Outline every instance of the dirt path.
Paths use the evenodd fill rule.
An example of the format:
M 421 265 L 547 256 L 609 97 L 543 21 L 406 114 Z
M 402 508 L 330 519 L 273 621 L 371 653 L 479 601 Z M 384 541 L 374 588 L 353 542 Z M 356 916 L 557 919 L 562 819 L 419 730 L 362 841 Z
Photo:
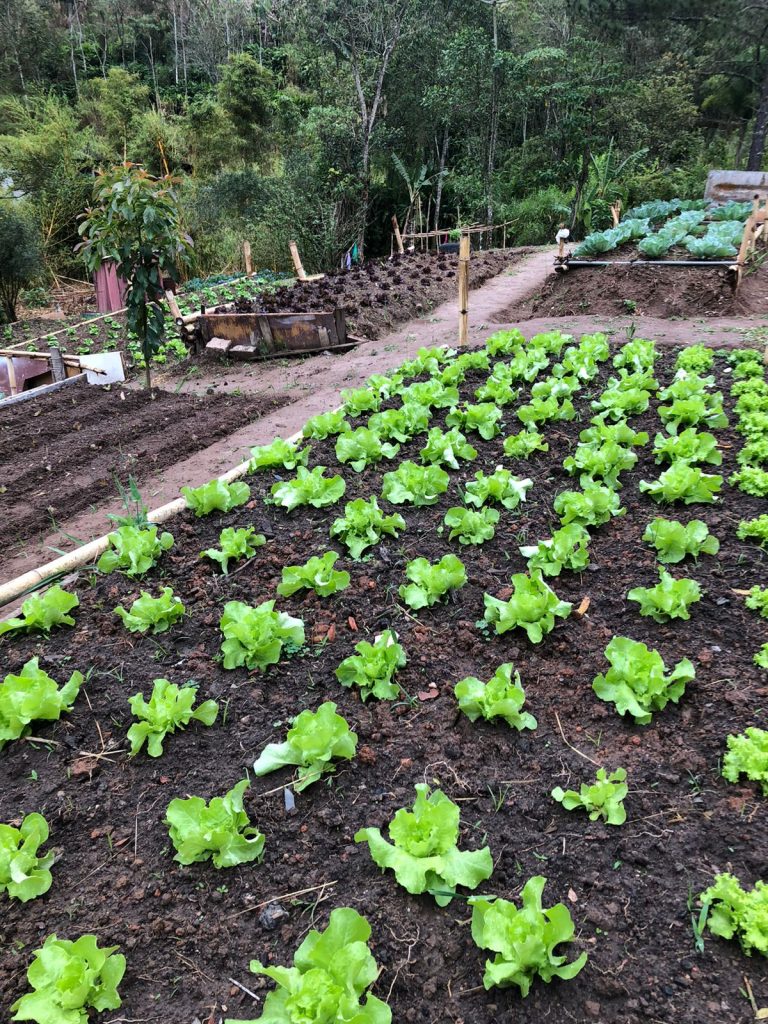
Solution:
M 456 298 L 437 306 L 428 316 L 411 321 L 395 332 L 347 353 L 253 365 L 208 366 L 184 384 L 184 393 L 254 395 L 290 396 L 290 404 L 245 426 L 191 457 L 170 466 L 146 481 L 141 492 L 150 509 L 176 498 L 182 485 L 198 486 L 246 458 L 251 445 L 267 443 L 277 435 L 286 436 L 300 429 L 310 416 L 337 406 L 341 389 L 359 386 L 374 372 L 386 372 L 414 354 L 419 347 L 454 341 L 459 317 Z M 699 341 L 720 346 L 737 345 L 760 339 L 750 332 L 768 332 L 768 317 L 701 318 L 690 321 L 631 316 L 607 317 L 586 316 L 532 319 L 518 324 L 500 324 L 493 319 L 542 284 L 552 268 L 553 249 L 541 248 L 469 294 L 470 345 L 478 343 L 494 331 L 518 325 L 527 337 L 542 331 L 561 329 L 576 334 L 600 331 L 619 338 L 633 326 L 637 335 L 668 343 Z M 60 531 L 4 554 L 0 580 L 10 579 L 76 546 L 75 537 L 83 543 L 107 530 L 107 513 L 121 511 L 117 498 L 61 523 Z M 156 375 L 157 387 L 176 385 L 177 380 Z

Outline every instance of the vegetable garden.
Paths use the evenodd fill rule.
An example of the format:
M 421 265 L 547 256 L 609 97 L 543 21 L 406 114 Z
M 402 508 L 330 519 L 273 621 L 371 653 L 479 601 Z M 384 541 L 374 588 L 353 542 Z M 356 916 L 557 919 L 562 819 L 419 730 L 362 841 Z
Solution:
M 699 344 L 675 353 L 638 338 L 612 349 L 604 336 L 503 332 L 477 351 L 423 350 L 397 371 L 342 394 L 343 406 L 309 420 L 301 438 L 255 448 L 247 478 L 184 490 L 188 510 L 161 529 L 136 521 L 119 525 L 98 565 L 27 599 L 19 614 L 0 626 L 4 679 L 0 684 L 0 880 L 0 1008 L 13 1019 L 59 1024 L 85 1021 L 88 1010 L 113 1011 L 100 1020 L 305 1021 L 595 1021 L 747 1020 L 768 1003 L 768 902 L 765 872 L 768 767 L 765 549 L 768 545 L 768 384 L 757 352 L 715 353 Z

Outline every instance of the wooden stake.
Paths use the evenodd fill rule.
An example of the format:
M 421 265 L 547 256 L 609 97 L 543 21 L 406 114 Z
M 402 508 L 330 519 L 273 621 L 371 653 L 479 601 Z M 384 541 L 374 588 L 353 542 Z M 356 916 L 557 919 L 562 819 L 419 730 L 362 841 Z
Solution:
M 736 262 L 736 291 L 740 287 L 745 263 L 749 253 L 754 244 L 754 239 L 756 223 L 756 216 L 753 212 L 746 220 L 743 233 L 742 240 Z
M 459 317 L 459 328 L 458 347 L 465 347 L 468 339 L 468 308 L 469 286 L 469 264 L 471 256 L 470 237 L 469 233 L 462 231 L 459 252 L 458 293 Z
M 506 230 L 507 226 L 506 222 L 505 222 L 502 227 L 503 234 L 502 241 L 502 248 L 506 250 Z
M 292 240 L 289 243 L 289 247 L 292 259 L 296 272 L 297 277 L 301 281 L 307 281 L 307 276 L 300 257 L 296 242 Z
M 399 254 L 403 254 L 404 250 L 403 241 L 397 217 L 393 214 L 392 219 L 392 224 Z
M 245 272 L 246 276 L 252 276 L 253 270 L 251 252 L 251 246 L 249 240 L 243 240 L 242 247 Z
M 622 200 L 618 199 L 610 208 L 614 227 L 618 226 L 620 219 L 621 212 L 622 208 Z
M 169 309 L 175 320 L 181 317 L 181 312 L 174 294 L 171 290 L 165 290 L 165 296 Z

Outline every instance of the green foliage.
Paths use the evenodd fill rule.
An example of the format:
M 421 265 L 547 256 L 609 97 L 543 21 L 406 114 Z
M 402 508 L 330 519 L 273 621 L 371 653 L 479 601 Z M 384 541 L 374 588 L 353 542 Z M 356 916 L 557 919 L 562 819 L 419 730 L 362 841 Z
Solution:
M 521 710 L 526 699 L 519 674 L 511 663 L 504 663 L 498 667 L 493 676 L 485 683 L 475 677 L 466 677 L 456 684 L 454 691 L 460 710 L 473 722 L 481 717 L 488 722 L 501 717 L 510 727 L 520 730 L 537 728 L 537 722 L 534 716 Z
M 764 670 L 768 671 L 768 643 L 765 643 L 753 657 L 753 663 Z
M 322 932 L 312 929 L 296 951 L 292 967 L 265 967 L 258 959 L 250 962 L 251 973 L 268 976 L 277 983 L 277 987 L 266 994 L 263 1013 L 257 1020 L 243 1021 L 227 1018 L 225 1024 L 319 1024 L 324 1021 L 354 1024 L 391 1024 L 392 1016 L 388 1006 L 371 993 L 361 1003 L 362 994 L 379 978 L 380 970 L 368 946 L 371 930 L 368 922 L 353 909 L 343 907 L 332 910 L 326 929 Z
M 699 895 L 699 899 L 704 906 L 709 907 L 706 923 L 712 934 L 728 939 L 737 938 L 744 953 L 750 957 L 754 950 L 768 957 L 768 884 L 758 880 L 752 890 L 745 890 L 737 878 L 729 873 L 721 873 L 715 876 L 713 884 Z
M 548 398 L 532 398 L 530 403 L 517 407 L 517 416 L 527 429 L 531 430 L 531 424 L 552 421 L 570 421 L 576 418 L 576 412 L 571 400 L 567 397 L 559 401 L 555 395 Z
M 255 527 L 249 526 L 244 528 L 237 528 L 227 527 L 222 530 L 219 537 L 219 548 L 210 548 L 200 553 L 200 557 L 206 557 L 219 563 L 223 574 L 228 574 L 228 566 L 230 561 L 235 561 L 245 558 L 250 558 L 254 556 L 257 548 L 266 544 L 266 537 L 261 534 L 256 534 Z
M 438 427 L 430 429 L 427 438 L 427 443 L 420 453 L 423 462 L 435 465 L 446 465 L 456 470 L 460 469 L 459 460 L 473 461 L 477 456 L 477 450 L 468 443 L 465 437 L 458 429 L 454 428 L 445 432 Z
M 336 457 L 340 463 L 349 463 L 356 472 L 361 472 L 369 466 L 378 463 L 382 458 L 393 459 L 399 451 L 399 445 L 383 442 L 375 432 L 365 427 L 360 427 L 354 430 L 342 433 L 338 437 L 335 448 Z
M 759 516 L 749 520 L 742 520 L 737 529 L 737 537 L 741 540 L 754 540 L 758 541 L 761 547 L 768 548 L 768 514 L 762 514 Z
M 449 484 L 449 474 L 437 465 L 422 466 L 409 461 L 402 461 L 396 470 L 384 474 L 382 481 L 382 497 L 393 504 L 412 504 L 417 507 L 436 504 L 439 496 L 447 491 Z
M 122 1002 L 117 991 L 126 969 L 125 956 L 115 952 L 119 947 L 99 947 L 97 937 L 87 933 L 74 941 L 59 939 L 52 933 L 34 954 L 34 958 L 27 971 L 27 979 L 32 990 L 21 997 L 9 1008 L 15 1012 L 13 1020 L 34 1021 L 38 1024 L 88 1024 L 88 1010 L 92 1008 L 98 1012 L 120 1008 Z
M 17 320 L 17 304 L 21 290 L 28 287 L 43 273 L 40 235 L 29 209 L 17 201 L 0 201 L 0 322 L 12 323 Z
M 717 500 L 716 496 L 721 490 L 723 479 L 720 475 L 704 473 L 700 468 L 692 466 L 688 462 L 674 461 L 670 467 L 662 472 L 657 480 L 653 481 L 640 480 L 639 490 L 649 494 L 655 501 L 667 503 L 682 502 L 687 505 L 695 503 L 712 503 Z
M 715 354 L 714 350 L 700 343 L 683 348 L 679 353 L 675 365 L 675 369 L 697 374 L 705 373 L 714 367 Z
M 289 441 L 276 436 L 269 445 L 251 447 L 250 451 L 251 455 L 250 468 L 252 472 L 264 469 L 279 467 L 288 470 L 292 470 L 299 466 L 306 466 L 309 456 L 309 447 L 300 448 L 298 443 Z M 307 436 L 320 436 L 311 434 Z
M 121 619 L 124 625 L 129 631 L 143 633 L 151 630 L 153 634 L 165 632 L 184 615 L 185 609 L 181 599 L 174 595 L 172 587 L 163 587 L 158 597 L 154 598 L 147 591 L 140 591 L 140 597 L 133 602 L 129 611 L 119 605 L 113 610 Z
M 604 768 L 598 768 L 595 784 L 582 783 L 579 791 L 569 790 L 564 791 L 561 787 L 555 787 L 551 792 L 551 796 L 567 810 L 583 808 L 589 813 L 590 820 L 594 821 L 602 818 L 608 825 L 622 825 L 626 820 L 626 811 L 622 802 L 629 792 L 625 781 L 627 776 L 626 770 L 620 768 L 608 775 Z
M 68 613 L 80 605 L 76 595 L 70 593 L 57 584 L 42 594 L 36 593 L 32 595 L 23 602 L 20 617 L 14 617 L 0 622 L 0 635 L 17 630 L 32 632 L 40 632 L 48 635 L 53 628 L 65 625 L 74 626 L 75 620 Z
M 399 408 L 390 409 L 376 413 L 369 418 L 368 425 L 371 430 L 376 432 L 382 440 L 387 439 L 393 439 L 403 444 L 418 434 L 428 432 L 431 413 L 427 407 L 411 402 L 407 402 Z
M 414 383 L 402 389 L 400 393 L 403 404 L 412 403 L 431 409 L 454 408 L 459 404 L 459 393 L 457 387 L 443 384 L 439 379 L 432 379 L 428 381 Z
M 346 389 L 341 392 L 342 408 L 343 414 L 353 417 L 360 416 L 367 412 L 378 412 L 382 401 L 381 396 L 371 389 L 364 387 L 354 389 Z
M 494 625 L 496 634 L 502 634 L 514 628 L 524 629 L 531 643 L 539 643 L 554 627 L 556 618 L 568 618 L 572 609 L 572 604 L 560 600 L 552 589 L 544 582 L 541 572 L 534 570 L 531 574 L 517 573 L 511 577 L 512 595 L 507 601 L 501 600 L 486 593 L 484 597 L 485 610 L 484 617 L 485 622 Z
M 655 435 L 653 453 L 657 464 L 681 462 L 691 465 L 701 464 L 718 465 L 722 464 L 722 456 L 717 446 L 717 440 L 713 434 L 706 432 L 699 432 L 694 428 L 687 428 L 678 434 L 666 435 L 659 433 Z
M 727 750 L 723 759 L 722 774 L 728 781 L 736 783 L 743 774 L 751 781 L 760 783 L 763 795 L 768 797 L 768 731 L 755 727 L 747 727 L 741 735 L 729 735 L 727 739 Z
M 515 477 L 510 470 L 499 466 L 493 473 L 487 475 L 481 471 L 476 472 L 474 481 L 467 482 L 464 498 L 465 503 L 480 508 L 487 502 L 495 502 L 510 510 L 516 508 L 522 501 L 526 500 L 527 491 L 533 486 L 533 481 L 528 478 L 523 479 Z
M 759 586 L 753 586 L 749 591 L 745 599 L 745 604 L 748 609 L 758 611 L 763 618 L 768 618 L 768 588 L 764 588 Z
M 586 528 L 577 522 L 572 522 L 554 532 L 552 538 L 539 541 L 537 545 L 519 547 L 520 554 L 528 560 L 528 571 L 538 571 L 547 576 L 559 576 L 563 569 L 580 572 L 587 568 L 590 562 L 588 548 L 590 536 Z
M 360 497 L 346 504 L 343 516 L 336 519 L 330 527 L 330 537 L 339 537 L 347 547 L 352 558 L 358 561 L 366 549 L 378 543 L 385 534 L 395 537 L 406 527 L 405 520 L 398 514 L 385 515 L 381 512 L 376 497 L 372 496 L 368 501 Z M 395 500 L 388 494 L 385 486 L 385 496 L 391 501 Z
M 631 450 L 611 441 L 582 443 L 577 445 L 573 456 L 567 456 L 562 465 L 571 475 L 579 474 L 579 482 L 582 487 L 598 481 L 613 489 L 620 487 L 619 476 L 624 471 L 632 468 L 637 461 L 637 455 Z
M 50 889 L 52 878 L 50 870 L 56 856 L 53 851 L 38 857 L 39 848 L 47 842 L 49 835 L 49 825 L 40 813 L 29 813 L 23 819 L 19 827 L 0 823 L 0 892 L 5 891 L 10 898 L 25 902 L 42 895 Z
M 299 793 L 319 779 L 323 774 L 335 771 L 334 760 L 348 760 L 354 757 L 357 745 L 357 733 L 351 732 L 345 719 L 336 713 L 337 705 L 332 702 L 324 702 L 315 713 L 308 709 L 304 710 L 295 718 L 284 743 L 269 743 L 254 764 L 253 768 L 255 776 L 263 776 L 286 765 L 298 766 L 298 775 L 293 788 Z
M 493 538 L 500 515 L 497 510 L 490 508 L 482 508 L 478 510 L 473 510 L 462 507 L 452 507 L 446 513 L 444 519 L 445 525 L 450 528 L 449 540 L 458 539 L 462 545 L 480 545 Z
M 344 687 L 359 687 L 361 699 L 365 701 L 371 695 L 379 699 L 390 700 L 397 698 L 400 692 L 400 686 L 392 680 L 398 669 L 405 666 L 407 659 L 404 649 L 397 641 L 397 635 L 389 628 L 376 637 L 373 644 L 366 641 L 361 641 L 355 645 L 356 654 L 348 657 L 341 662 L 335 672 L 337 678 Z
M 425 558 L 419 557 L 408 562 L 406 569 L 406 576 L 411 582 L 400 586 L 398 590 L 399 597 L 411 608 L 417 610 L 433 605 L 449 592 L 460 588 L 466 583 L 467 577 L 463 563 L 454 554 L 446 554 L 437 563 L 431 563 Z
M 542 895 L 547 879 L 542 876 L 532 876 L 525 884 L 521 892 L 522 907 L 501 898 L 472 897 L 469 902 L 472 907 L 472 937 L 477 947 L 495 952 L 494 958 L 485 961 L 484 988 L 518 986 L 522 997 L 527 997 L 533 980 L 538 976 L 547 984 L 554 978 L 569 980 L 575 977 L 586 964 L 588 954 L 584 953 L 568 964 L 566 956 L 554 953 L 557 947 L 573 939 L 575 927 L 568 909 L 562 902 L 545 909 L 542 904 Z
M 592 425 L 580 432 L 579 438 L 582 443 L 599 444 L 610 443 L 617 444 L 625 448 L 634 447 L 641 447 L 648 443 L 649 437 L 646 432 L 636 431 L 625 421 L 621 420 L 615 423 L 608 423 L 596 415 L 592 421 Z
M 323 439 L 343 433 L 351 429 L 343 410 L 339 409 L 320 414 L 307 421 L 302 430 L 303 436 L 309 438 Z
M 625 637 L 614 637 L 605 649 L 605 655 L 612 667 L 604 674 L 599 674 L 593 681 L 593 690 L 600 699 L 614 704 L 620 715 L 630 714 L 637 724 L 645 725 L 651 722 L 653 713 L 663 710 L 669 701 L 677 703 L 685 691 L 686 685 L 695 679 L 695 669 L 689 659 L 681 659 L 669 674 L 659 652 L 649 648 L 644 644 Z
M 310 471 L 299 465 L 296 478 L 290 480 L 273 484 L 271 488 L 272 502 L 290 512 L 299 506 L 310 505 L 316 508 L 326 507 L 339 501 L 346 491 L 346 483 L 341 476 L 324 477 L 325 466 L 317 466 Z
M 58 721 L 63 712 L 69 712 L 83 682 L 83 677 L 80 672 L 74 671 L 68 681 L 59 689 L 56 683 L 44 670 L 40 669 L 38 658 L 34 657 L 25 663 L 18 675 L 7 674 L 0 686 L 0 749 L 8 742 L 23 736 L 33 721 Z
M 214 797 L 208 802 L 197 796 L 173 799 L 167 807 L 165 823 L 169 826 L 169 836 L 176 851 L 174 860 L 185 866 L 210 859 L 217 869 L 232 867 L 245 863 L 260 862 L 263 857 L 265 838 L 256 827 L 251 826 L 249 818 L 243 807 L 243 796 L 250 783 L 244 779 L 221 797 Z
M 580 491 L 567 491 L 559 493 L 554 499 L 553 508 L 560 517 L 563 526 L 574 523 L 587 527 L 600 525 L 607 522 L 613 517 L 624 515 L 627 509 L 621 507 L 619 496 L 612 488 L 596 483 L 589 483 Z
M 720 546 L 718 539 L 710 535 L 707 525 L 701 520 L 695 519 L 684 525 L 678 521 L 661 518 L 656 518 L 647 526 L 642 538 L 656 549 L 658 561 L 667 564 L 679 563 L 688 555 L 698 558 L 700 554 L 717 554 Z
M 333 569 L 339 557 L 336 551 L 328 551 L 320 556 L 312 556 L 302 565 L 287 566 L 282 569 L 282 581 L 277 587 L 277 593 L 282 596 L 290 596 L 302 589 L 310 589 L 322 597 L 329 596 L 347 588 L 350 582 L 349 572 Z
M 701 600 L 701 590 L 697 581 L 687 578 L 675 579 L 663 568 L 659 567 L 660 582 L 651 588 L 635 587 L 627 593 L 627 600 L 638 602 L 640 615 L 652 617 L 656 622 L 665 622 L 677 618 L 686 620 L 690 618 L 689 606 Z
M 392 869 L 398 883 L 412 894 L 430 892 L 438 906 L 447 906 L 455 896 L 458 885 L 474 889 L 492 874 L 493 860 L 488 846 L 476 851 L 460 851 L 457 846 L 460 824 L 460 809 L 439 788 L 430 793 L 430 786 L 421 782 L 415 786 L 417 795 L 412 810 L 401 808 L 396 812 L 388 828 L 391 843 L 384 839 L 379 828 L 371 827 L 361 829 L 353 836 L 356 843 L 367 842 L 372 860 L 383 870 Z
M 244 666 L 250 670 L 257 669 L 264 671 L 267 667 L 279 661 L 284 648 L 290 653 L 302 647 L 305 641 L 304 622 L 283 612 L 274 611 L 275 600 L 269 600 L 254 607 L 239 601 L 230 601 L 225 604 L 220 623 L 220 629 L 224 637 L 221 647 L 224 669 L 231 669 Z
M 745 465 L 738 471 L 731 475 L 728 482 L 732 486 L 736 486 L 743 492 L 754 497 L 768 498 L 768 471 L 756 466 Z
M 152 693 L 148 702 L 140 692 L 128 699 L 132 714 L 139 720 L 128 729 L 127 738 L 131 746 L 130 756 L 136 756 L 146 741 L 149 757 L 158 757 L 162 755 L 165 736 L 186 727 L 192 719 L 210 727 L 215 721 L 218 713 L 218 704 L 212 700 L 208 700 L 194 708 L 197 692 L 196 685 L 179 686 L 164 678 L 154 679 Z
M 452 409 L 446 417 L 446 426 L 460 428 L 468 433 L 476 431 L 484 440 L 490 440 L 501 432 L 500 423 L 503 411 L 493 402 L 483 402 L 476 404 L 468 404 Z
M 527 459 L 536 451 L 546 452 L 550 449 L 548 444 L 540 433 L 535 430 L 524 429 L 516 434 L 506 436 L 503 443 L 504 454 L 509 457 Z
M 215 511 L 227 512 L 236 507 L 245 504 L 250 498 L 250 487 L 242 481 L 235 481 L 229 483 L 217 478 L 197 488 L 183 487 L 180 492 L 185 498 L 187 507 L 193 510 L 198 518 L 208 515 Z
M 648 370 L 652 371 L 656 360 L 657 354 L 655 342 L 639 338 L 634 338 L 621 346 L 614 356 L 612 364 L 616 369 L 625 368 L 631 372 L 635 372 Z
M 129 576 L 137 576 L 145 574 L 156 562 L 159 556 L 173 545 L 174 539 L 171 533 L 163 532 L 158 538 L 158 526 L 143 528 L 126 525 L 108 535 L 109 548 L 102 554 L 97 564 L 99 571 L 107 574 L 117 570 L 122 570 Z

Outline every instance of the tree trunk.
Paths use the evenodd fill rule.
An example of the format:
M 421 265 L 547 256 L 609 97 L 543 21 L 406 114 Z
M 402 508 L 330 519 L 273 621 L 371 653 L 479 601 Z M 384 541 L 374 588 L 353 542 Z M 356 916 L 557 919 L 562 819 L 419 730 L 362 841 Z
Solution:
M 765 149 L 766 133 L 768 129 L 768 61 L 764 71 L 759 102 L 756 114 L 747 166 L 747 171 L 760 171 L 762 167 L 763 157 Z
M 439 161 L 438 176 L 435 199 L 434 228 L 437 232 L 440 226 L 439 221 L 440 217 L 443 186 L 443 182 L 447 158 L 447 154 L 449 139 L 449 130 L 447 124 L 444 128 L 442 142 L 439 152 Z

